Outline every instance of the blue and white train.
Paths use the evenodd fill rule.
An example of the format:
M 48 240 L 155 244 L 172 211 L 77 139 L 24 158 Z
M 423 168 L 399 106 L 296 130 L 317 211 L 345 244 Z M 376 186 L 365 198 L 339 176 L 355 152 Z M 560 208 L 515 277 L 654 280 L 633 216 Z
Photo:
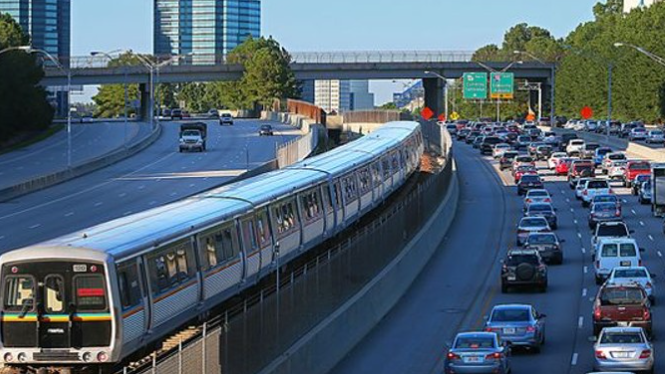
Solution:
M 1 286 L 0 358 L 6 366 L 19 368 L 60 367 L 66 370 L 109 366 L 170 333 L 177 327 L 257 282 L 276 269 L 276 263 L 285 264 L 347 227 L 383 201 L 418 169 L 423 151 L 423 140 L 420 125 L 413 122 L 391 122 L 371 134 L 344 146 L 285 168 L 225 186 L 167 205 L 98 225 L 36 245 L 12 251 L 0 256 Z

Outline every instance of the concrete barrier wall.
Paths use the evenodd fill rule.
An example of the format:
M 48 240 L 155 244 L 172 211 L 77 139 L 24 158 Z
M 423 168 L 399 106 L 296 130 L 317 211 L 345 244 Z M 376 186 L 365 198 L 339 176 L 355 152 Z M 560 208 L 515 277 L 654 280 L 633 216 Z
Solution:
M 638 157 L 658 162 L 665 162 L 665 149 L 655 149 L 626 140 L 614 137 L 609 137 L 599 134 L 584 132 L 574 132 L 581 138 L 588 141 L 606 145 L 621 150 Z M 569 130 L 561 130 L 555 129 L 554 131 L 558 133 L 567 132 L 573 132 Z
M 159 138 L 162 130 L 161 126 L 156 126 L 154 130 L 147 136 L 126 148 L 116 150 L 109 153 L 75 166 L 69 169 L 46 175 L 12 186 L 0 189 L 0 203 L 9 200 L 76 178 L 100 169 L 118 162 L 132 156 L 146 148 Z

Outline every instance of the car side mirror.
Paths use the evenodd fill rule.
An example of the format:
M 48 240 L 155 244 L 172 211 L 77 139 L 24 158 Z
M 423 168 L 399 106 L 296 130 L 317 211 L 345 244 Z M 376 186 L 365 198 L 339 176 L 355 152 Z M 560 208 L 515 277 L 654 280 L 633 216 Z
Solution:
M 546 318 L 547 316 L 546 314 L 542 313 L 541 312 L 538 316 L 539 319 Z
M 650 277 L 653 279 L 657 278 L 657 274 L 654 274 L 650 273 Z
M 631 234 L 634 234 L 635 232 L 635 230 L 629 230 L 630 235 Z
M 639 251 L 642 253 L 646 252 L 646 249 L 644 248 L 639 248 Z

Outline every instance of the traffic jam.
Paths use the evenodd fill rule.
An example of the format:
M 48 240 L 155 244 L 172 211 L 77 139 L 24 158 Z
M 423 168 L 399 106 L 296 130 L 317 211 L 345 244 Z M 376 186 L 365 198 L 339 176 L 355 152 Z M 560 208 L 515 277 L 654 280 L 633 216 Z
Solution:
M 501 256 L 498 292 L 483 318 L 483 329 L 459 333 L 449 345 L 444 364 L 444 373 L 496 373 L 529 372 L 521 362 L 547 349 L 548 308 L 536 301 L 545 300 L 553 277 L 567 277 L 582 264 L 583 268 L 579 316 L 575 332 L 580 337 L 571 354 L 570 373 L 653 373 L 655 369 L 655 338 L 658 333 L 652 322 L 656 302 L 656 271 L 662 272 L 663 254 L 655 248 L 663 236 L 662 215 L 665 210 L 665 164 L 657 164 L 598 143 L 586 141 L 574 131 L 545 131 L 534 123 L 490 123 L 459 121 L 445 125 L 458 147 L 470 147 L 478 151 L 493 167 L 507 189 L 517 196 L 515 202 L 520 208 L 511 244 Z M 560 290 L 568 295 L 565 300 L 576 300 L 578 289 Z M 568 259 L 574 252 L 579 261 Z

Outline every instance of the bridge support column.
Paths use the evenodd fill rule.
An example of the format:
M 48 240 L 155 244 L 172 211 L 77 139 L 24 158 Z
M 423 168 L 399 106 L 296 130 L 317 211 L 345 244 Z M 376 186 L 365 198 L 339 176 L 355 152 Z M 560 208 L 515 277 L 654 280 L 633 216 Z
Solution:
M 435 117 L 438 117 L 439 115 L 444 113 L 444 94 L 445 82 L 438 78 L 423 78 L 423 85 L 425 93 L 425 106 L 431 109 L 435 113 Z
M 140 121 L 145 121 L 149 120 L 150 116 L 150 90 L 149 85 L 144 83 L 139 84 L 140 105 L 139 112 L 136 114 Z

